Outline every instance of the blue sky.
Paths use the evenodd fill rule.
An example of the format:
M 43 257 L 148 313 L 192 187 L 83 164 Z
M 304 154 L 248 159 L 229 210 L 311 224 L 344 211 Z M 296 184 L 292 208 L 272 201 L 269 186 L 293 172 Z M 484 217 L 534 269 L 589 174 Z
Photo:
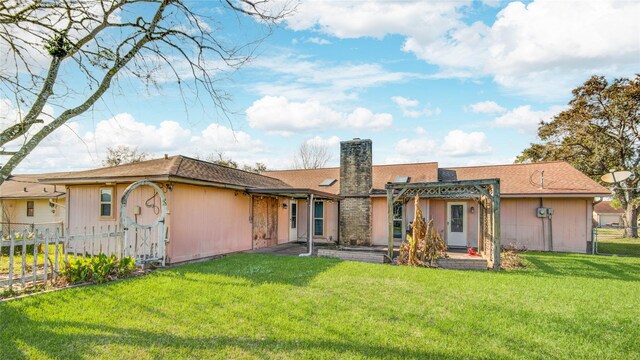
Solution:
M 560 112 L 571 97 L 571 90 L 595 73 L 610 77 L 631 76 L 640 69 L 640 4 L 634 1 L 534 1 L 528 2 L 480 1 L 417 1 L 301 1 L 295 14 L 282 22 L 256 50 L 255 59 L 238 71 L 221 74 L 220 87 L 233 96 L 227 105 L 231 111 L 226 118 L 208 100 L 182 102 L 174 83 L 164 82 L 161 89 L 146 90 L 142 85 L 126 79 L 91 111 L 54 134 L 20 166 L 17 172 L 41 172 L 99 167 L 106 146 L 129 145 L 159 156 L 165 153 L 193 156 L 220 152 L 242 163 L 264 162 L 272 169 L 290 168 L 295 150 L 304 140 L 329 146 L 334 155 L 329 165 L 337 165 L 339 141 L 356 137 L 373 139 L 374 163 L 437 161 L 443 166 L 509 163 L 535 139 L 536 124 Z M 248 39 L 263 35 L 264 27 L 248 19 L 239 20 L 221 12 L 217 17 L 229 32 L 224 35 Z M 217 14 L 210 1 L 191 2 L 199 11 Z M 6 112 L 13 104 L 5 103 Z

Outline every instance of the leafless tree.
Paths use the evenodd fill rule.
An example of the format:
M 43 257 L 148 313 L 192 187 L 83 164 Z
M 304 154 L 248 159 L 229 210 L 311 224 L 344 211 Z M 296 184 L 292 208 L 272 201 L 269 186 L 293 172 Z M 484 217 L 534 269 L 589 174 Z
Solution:
M 298 149 L 293 158 L 293 169 L 316 169 L 325 167 L 329 160 L 332 158 L 327 146 L 305 142 L 303 142 Z
M 223 114 L 228 96 L 220 87 L 218 74 L 221 70 L 238 68 L 250 58 L 255 48 L 264 37 L 247 41 L 236 40 L 241 37 L 223 31 L 221 22 L 214 18 L 224 12 L 234 14 L 238 20 L 249 16 L 264 25 L 266 37 L 273 26 L 293 10 L 289 3 L 279 7 L 269 5 L 269 0 L 223 0 L 207 3 L 208 15 L 196 13 L 193 3 L 180 0 L 2 0 L 0 4 L 0 101 L 9 99 L 18 110 L 13 118 L 7 117 L 0 126 L 0 155 L 9 156 L 0 170 L 0 184 L 4 181 L 21 161 L 47 136 L 70 120 L 90 110 L 112 85 L 123 79 L 142 81 L 147 87 L 169 82 L 177 83 L 185 101 L 185 90 L 189 90 L 197 100 L 204 94 Z
M 131 147 L 123 145 L 112 147 L 107 147 L 107 153 L 105 158 L 102 162 L 104 166 L 114 166 L 131 163 L 135 163 L 147 160 L 149 158 L 149 154 L 147 152 L 141 151 L 136 147 L 131 148 Z

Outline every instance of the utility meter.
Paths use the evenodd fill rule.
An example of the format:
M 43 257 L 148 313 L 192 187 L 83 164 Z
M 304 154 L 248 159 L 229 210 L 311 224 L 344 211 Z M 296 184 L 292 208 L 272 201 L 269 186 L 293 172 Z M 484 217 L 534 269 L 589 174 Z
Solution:
M 537 217 L 542 218 L 547 216 L 547 209 L 542 207 L 539 208 L 538 207 L 536 213 Z

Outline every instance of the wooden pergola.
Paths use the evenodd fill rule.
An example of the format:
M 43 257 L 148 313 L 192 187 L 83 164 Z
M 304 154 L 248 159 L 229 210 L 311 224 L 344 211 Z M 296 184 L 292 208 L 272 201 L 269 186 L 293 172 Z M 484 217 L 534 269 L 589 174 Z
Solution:
M 393 206 L 395 202 L 411 199 L 417 197 L 430 199 L 471 199 L 477 201 L 479 205 L 479 220 L 480 226 L 478 246 L 479 253 L 489 262 L 489 266 L 495 269 L 500 268 L 500 179 L 486 179 L 484 180 L 471 180 L 416 183 L 387 183 L 385 187 L 387 194 L 388 216 L 388 256 L 393 259 L 394 246 L 393 227 Z

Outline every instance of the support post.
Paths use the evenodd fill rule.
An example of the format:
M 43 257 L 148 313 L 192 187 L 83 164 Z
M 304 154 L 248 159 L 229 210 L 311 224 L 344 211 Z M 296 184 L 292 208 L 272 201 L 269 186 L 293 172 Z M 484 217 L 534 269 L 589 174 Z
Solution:
M 387 209 L 388 231 L 388 258 L 393 259 L 394 242 L 393 233 L 393 189 L 387 188 Z
M 307 224 L 308 246 L 308 252 L 298 255 L 301 256 L 311 256 L 313 253 L 313 224 L 314 218 L 313 214 L 314 202 L 314 197 L 311 193 L 308 197 L 308 219 Z
M 501 236 L 500 217 L 500 184 L 499 179 L 493 186 L 493 227 L 493 244 L 494 248 L 493 255 L 493 265 L 494 269 L 499 269 L 500 267 Z

